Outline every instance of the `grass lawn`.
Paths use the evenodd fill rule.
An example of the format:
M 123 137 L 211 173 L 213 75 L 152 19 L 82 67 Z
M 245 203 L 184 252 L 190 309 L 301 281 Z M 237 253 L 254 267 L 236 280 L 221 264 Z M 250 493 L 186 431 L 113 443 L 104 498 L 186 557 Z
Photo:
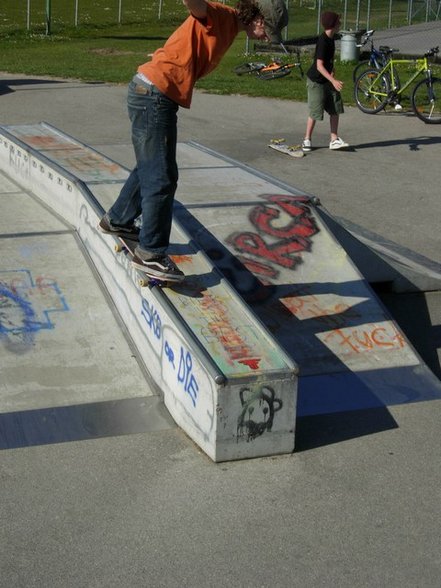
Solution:
M 80 30 L 72 29 L 48 36 L 44 34 L 28 34 L 22 31 L 0 36 L 0 70 L 4 72 L 78 79 L 86 81 L 99 81 L 115 83 L 126 83 L 130 80 L 138 65 L 148 60 L 148 55 L 164 43 L 172 29 L 155 30 L 153 34 L 146 34 L 144 25 L 135 24 L 128 26 L 84 27 Z M 197 88 L 211 93 L 224 94 L 240 94 L 298 100 L 302 101 L 306 99 L 306 89 L 305 82 L 296 69 L 288 76 L 280 79 L 265 81 L 260 80 L 251 75 L 238 76 L 232 72 L 234 67 L 246 61 L 271 61 L 273 54 L 257 55 L 251 53 L 245 54 L 245 34 L 240 34 L 216 70 L 198 82 Z M 338 76 L 346 82 L 342 97 L 348 105 L 352 99 L 352 71 L 354 64 L 337 64 Z M 311 54 L 303 53 L 301 59 L 305 72 L 311 61 Z M 285 62 L 291 62 L 293 58 L 277 55 Z

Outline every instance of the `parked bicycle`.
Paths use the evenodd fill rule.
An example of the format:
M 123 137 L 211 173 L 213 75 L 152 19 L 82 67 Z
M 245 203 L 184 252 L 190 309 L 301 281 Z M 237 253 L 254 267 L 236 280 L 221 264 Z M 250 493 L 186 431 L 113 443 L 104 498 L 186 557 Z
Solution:
M 248 62 L 235 67 L 233 71 L 238 75 L 251 74 L 262 80 L 270 80 L 284 77 L 290 74 L 293 69 L 297 68 L 302 78 L 304 74 L 299 57 L 297 55 L 297 60 L 293 63 L 284 63 L 279 60 L 274 60 L 267 64 L 260 62 Z
M 355 46 L 362 49 L 370 40 L 370 45 L 369 58 L 361 61 L 356 65 L 353 71 L 353 83 L 359 77 L 363 70 L 370 69 L 382 69 L 386 64 L 389 59 L 399 49 L 393 49 L 388 46 L 381 46 L 377 49 L 374 45 L 373 36 L 376 30 L 368 30 L 363 36 L 360 43 Z
M 424 122 L 430 124 L 441 124 L 441 78 L 433 77 L 429 62 L 429 58 L 438 54 L 440 48 L 436 47 L 426 52 L 422 58 L 412 59 L 396 59 L 392 57 L 380 71 L 376 69 L 369 69 L 365 71 L 357 78 L 354 88 L 354 95 L 357 106 L 363 112 L 369 114 L 375 114 L 384 109 L 386 105 L 395 103 L 402 98 L 404 92 L 421 76 L 425 76 L 422 80 L 416 83 L 411 94 L 411 103 L 414 113 Z M 410 65 L 414 66 L 414 71 L 404 83 L 397 80 L 396 68 L 401 65 Z

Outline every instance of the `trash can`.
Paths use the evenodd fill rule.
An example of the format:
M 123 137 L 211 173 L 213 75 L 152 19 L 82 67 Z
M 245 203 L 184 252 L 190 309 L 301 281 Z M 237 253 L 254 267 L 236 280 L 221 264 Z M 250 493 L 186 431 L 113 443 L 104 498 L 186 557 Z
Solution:
M 349 31 L 341 31 L 340 52 L 340 61 L 358 61 L 360 52 L 359 47 L 356 46 L 360 41 L 361 36 L 361 32 L 357 31 L 347 30 Z

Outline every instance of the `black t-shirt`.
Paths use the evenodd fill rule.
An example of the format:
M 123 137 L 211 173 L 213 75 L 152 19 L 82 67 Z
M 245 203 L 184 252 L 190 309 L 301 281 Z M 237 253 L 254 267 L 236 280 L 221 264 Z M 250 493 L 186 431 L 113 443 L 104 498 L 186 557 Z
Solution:
M 313 63 L 307 72 L 307 75 L 313 82 L 324 83 L 328 81 L 318 71 L 316 65 L 318 59 L 323 61 L 325 69 L 331 74 L 333 70 L 333 66 L 335 50 L 335 43 L 334 38 L 328 37 L 324 31 L 318 38 L 315 50 Z

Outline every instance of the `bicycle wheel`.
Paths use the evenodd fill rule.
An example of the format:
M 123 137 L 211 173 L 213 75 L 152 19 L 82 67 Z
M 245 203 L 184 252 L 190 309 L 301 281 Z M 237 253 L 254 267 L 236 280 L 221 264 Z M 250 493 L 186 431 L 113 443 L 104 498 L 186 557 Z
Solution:
M 375 114 L 381 111 L 385 107 L 388 102 L 389 86 L 389 80 L 385 74 L 379 75 L 377 70 L 373 69 L 369 69 L 361 74 L 356 81 L 354 89 L 354 98 L 359 109 L 363 112 L 369 114 Z
M 417 84 L 414 89 L 411 98 L 412 106 L 415 113 L 421 120 L 428 124 L 441 124 L 441 79 L 437 78 L 433 78 L 429 80 L 424 79 Z
M 266 70 L 264 69 L 257 73 L 257 77 L 262 80 L 270 80 L 279 78 L 287 76 L 291 73 L 291 69 L 287 66 L 282 66 Z
M 249 62 L 251 63 L 245 63 L 235 67 L 232 71 L 238 75 L 250 74 L 249 73 L 257 72 L 266 66 L 265 65 L 264 63 L 253 62 Z
M 369 60 L 365 60 L 360 62 L 354 67 L 352 75 L 354 85 L 359 76 L 361 75 L 362 71 L 372 68 L 372 67 Z

